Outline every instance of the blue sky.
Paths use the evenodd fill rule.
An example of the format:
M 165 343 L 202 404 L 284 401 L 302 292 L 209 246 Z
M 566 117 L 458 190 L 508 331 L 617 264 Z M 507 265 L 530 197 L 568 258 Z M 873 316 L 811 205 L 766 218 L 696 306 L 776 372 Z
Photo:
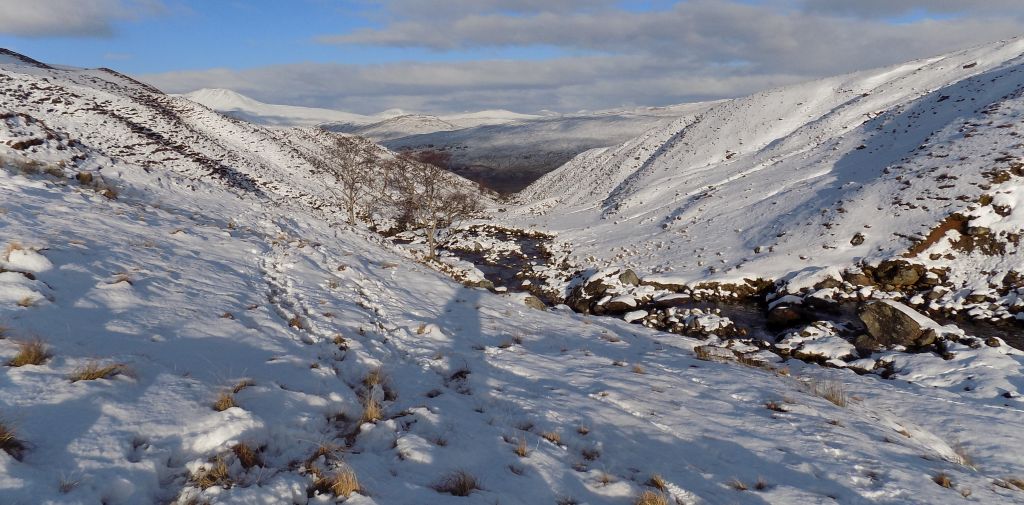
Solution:
M 430 112 L 504 108 L 525 112 L 547 109 L 564 111 L 638 105 L 658 105 L 741 95 L 772 86 L 909 60 L 1024 33 L 1024 0 L 401 0 L 0 0 L 0 45 L 50 63 L 87 67 L 108 66 L 141 78 L 173 93 L 208 87 L 228 87 L 267 102 L 338 108 L 367 113 L 394 107 Z

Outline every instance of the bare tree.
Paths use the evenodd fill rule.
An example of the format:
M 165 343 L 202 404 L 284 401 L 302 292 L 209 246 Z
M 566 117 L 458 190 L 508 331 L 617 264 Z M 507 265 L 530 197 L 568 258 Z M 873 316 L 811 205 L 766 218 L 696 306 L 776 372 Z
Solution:
M 426 235 L 428 251 L 428 258 L 436 258 L 436 251 L 443 232 L 454 224 L 475 214 L 482 209 L 479 194 L 459 187 L 456 176 L 435 166 L 413 160 L 409 160 L 400 167 L 392 167 L 392 187 L 397 195 L 396 202 L 400 223 L 409 228 L 423 229 Z
M 373 179 L 372 169 L 373 159 L 361 150 L 355 141 L 349 138 L 340 136 L 333 137 L 324 148 L 323 157 L 313 157 L 311 161 L 315 167 L 334 176 L 336 182 L 331 189 L 339 199 L 347 214 L 347 221 L 350 226 L 355 224 L 357 210 L 364 205 L 369 195 Z

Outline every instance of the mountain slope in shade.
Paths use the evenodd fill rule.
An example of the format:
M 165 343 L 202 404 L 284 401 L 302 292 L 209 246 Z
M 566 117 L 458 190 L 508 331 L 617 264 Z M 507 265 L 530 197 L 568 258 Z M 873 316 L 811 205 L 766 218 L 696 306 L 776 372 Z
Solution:
M 1024 317 L 1020 280 L 1024 207 L 1020 207 L 1022 152 L 1020 140 L 1024 85 L 1024 40 L 1012 40 L 901 65 L 771 90 L 720 104 L 614 147 L 589 151 L 537 181 L 518 196 L 523 206 L 513 211 L 512 222 L 549 227 L 573 245 L 577 258 L 608 265 L 625 265 L 665 283 L 736 282 L 754 278 L 790 281 L 793 289 L 805 289 L 827 278 L 838 279 L 843 270 L 899 258 L 947 276 L 954 289 L 932 302 L 920 298 L 918 304 L 999 319 Z M 990 310 L 988 303 L 998 299 L 1001 307 Z

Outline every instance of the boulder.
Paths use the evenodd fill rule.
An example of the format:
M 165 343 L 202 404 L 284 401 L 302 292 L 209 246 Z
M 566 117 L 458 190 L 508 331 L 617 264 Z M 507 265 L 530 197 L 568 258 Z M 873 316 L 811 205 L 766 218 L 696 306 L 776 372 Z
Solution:
M 875 276 L 879 283 L 898 287 L 905 287 L 914 286 L 922 277 L 924 268 L 921 266 L 898 260 L 883 261 L 877 268 L 875 272 Z
M 624 285 L 638 286 L 640 283 L 640 279 L 632 269 L 627 269 L 618 275 L 618 280 Z
M 529 307 L 539 310 L 546 310 L 546 305 L 540 299 L 533 295 L 527 295 L 522 299 L 523 303 Z
M 608 313 L 621 313 L 631 311 L 637 307 L 637 302 L 633 297 L 626 295 L 618 296 L 612 299 L 605 304 L 603 306 L 604 311 Z
M 888 300 L 870 302 L 863 305 L 858 309 L 858 316 L 866 327 L 869 335 L 879 346 L 886 347 L 899 345 L 909 347 L 920 347 L 933 343 L 937 337 L 935 331 L 928 328 L 930 319 L 918 313 L 906 305 Z M 861 348 L 869 348 L 868 345 Z

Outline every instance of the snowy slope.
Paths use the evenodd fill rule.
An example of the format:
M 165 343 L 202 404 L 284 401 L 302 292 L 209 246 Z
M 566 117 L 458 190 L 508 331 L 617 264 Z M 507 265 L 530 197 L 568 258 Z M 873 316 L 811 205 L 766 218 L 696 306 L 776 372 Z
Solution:
M 351 113 L 327 109 L 268 104 L 256 100 L 231 90 L 223 89 L 201 89 L 181 96 L 233 117 L 261 125 L 289 127 L 300 126 L 313 126 L 324 123 L 339 122 L 358 124 L 366 124 L 374 122 L 374 118 Z
M 11 429 L 21 448 L 4 439 L 0 456 L 0 495 L 4 504 L 332 503 L 341 498 L 321 480 L 354 471 L 360 488 L 345 504 L 548 503 L 626 504 L 655 484 L 679 503 L 1024 503 L 1024 493 L 1011 483 L 1023 476 L 1021 399 L 998 394 L 1022 390 L 1019 353 L 1001 345 L 974 362 L 907 367 L 927 375 L 889 381 L 797 362 L 756 366 L 696 359 L 698 341 L 608 319 L 527 308 L 519 298 L 466 288 L 411 260 L 405 251 L 364 230 L 336 227 L 322 203 L 325 180 L 302 160 L 318 143 L 317 131 L 280 132 L 231 120 L 181 98 L 167 97 L 108 71 L 53 70 L 9 60 L 1 63 L 0 180 L 0 360 L 8 362 L 26 340 L 41 339 L 52 355 L 40 364 L 0 367 L 0 426 Z M 459 468 L 480 479 L 468 498 L 438 492 L 435 485 Z M 71 381 L 89 363 L 124 365 L 106 379 Z M 833 381 L 849 396 L 845 406 L 823 399 L 815 386 Z M 118 194 L 104 196 L 105 187 L 73 178 L 79 171 L 91 174 Z M 381 407 L 367 420 L 367 406 Z
M 615 145 L 633 138 L 650 129 L 669 123 L 681 117 L 690 117 L 709 107 L 711 104 L 687 104 L 673 107 L 605 111 L 582 114 L 560 115 L 471 128 L 453 129 L 391 139 L 383 139 L 383 145 L 395 150 L 411 150 L 434 149 L 450 153 L 454 170 L 467 178 L 483 180 L 493 188 L 508 191 L 518 191 L 544 174 L 560 166 L 579 154 L 590 149 Z
M 1018 241 L 1024 224 L 1018 204 L 1021 184 L 1021 114 L 1024 110 L 1024 39 L 1012 40 L 910 63 L 771 90 L 716 105 L 692 118 L 684 118 L 615 147 L 590 151 L 536 182 L 519 196 L 524 205 L 508 219 L 559 231 L 583 263 L 627 265 L 666 283 L 733 282 L 747 278 L 790 279 L 799 276 L 797 290 L 838 274 L 840 270 L 896 257 L 943 271 L 955 289 L 936 304 L 963 309 L 966 298 L 992 295 L 1018 313 L 1024 304 L 1013 292 L 1024 256 Z M 957 227 L 947 218 L 956 213 L 966 218 Z M 997 317 L 1013 317 L 1003 309 Z

